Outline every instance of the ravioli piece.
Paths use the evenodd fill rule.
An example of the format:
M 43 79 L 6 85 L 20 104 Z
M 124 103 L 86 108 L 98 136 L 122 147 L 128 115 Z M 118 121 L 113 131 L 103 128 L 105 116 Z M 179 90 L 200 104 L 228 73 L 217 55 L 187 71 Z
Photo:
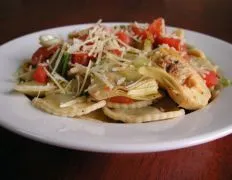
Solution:
M 43 95 L 48 92 L 52 91 L 56 89 L 56 86 L 55 85 L 51 83 L 47 83 L 46 85 L 40 84 L 33 81 L 31 81 L 27 82 L 18 84 L 14 87 L 15 90 L 24 94 L 32 96 Z
M 105 122 L 112 122 L 112 120 L 111 120 L 103 113 L 102 109 L 98 109 L 98 110 L 90 112 L 91 113 L 81 116 L 82 119 L 91 120 Z
M 73 117 L 77 116 L 78 117 L 84 115 L 101 108 L 105 106 L 106 102 L 103 100 L 104 101 L 94 102 L 79 102 L 72 104 L 69 106 L 62 107 L 60 106 L 62 98 L 58 98 L 63 96 L 60 93 L 59 95 L 55 95 L 47 96 L 44 98 L 35 98 L 32 100 L 32 104 L 37 108 L 54 115 L 68 117 Z
M 168 119 L 177 117 L 181 116 L 185 114 L 185 110 L 181 109 L 174 111 L 163 112 L 157 108 L 150 106 L 147 107 L 145 107 L 137 109 L 111 109 L 107 107 L 105 107 L 104 106 L 103 111 L 105 114 L 106 115 L 114 120 L 117 120 L 122 121 L 126 123 L 139 123 L 152 121 Z
M 109 102 L 109 100 L 106 104 L 106 106 L 110 108 L 123 109 L 133 109 L 140 108 L 148 106 L 152 104 L 152 100 L 149 100 L 145 101 L 138 101 L 128 104 L 121 103 L 117 103 Z

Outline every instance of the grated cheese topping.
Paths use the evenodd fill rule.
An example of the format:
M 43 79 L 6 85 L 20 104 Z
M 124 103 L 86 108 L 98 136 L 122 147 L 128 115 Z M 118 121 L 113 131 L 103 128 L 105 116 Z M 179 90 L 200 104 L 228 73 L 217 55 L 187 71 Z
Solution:
M 63 44 L 63 45 L 57 59 L 53 70 L 52 73 L 53 75 L 55 73 L 61 60 L 65 50 L 66 46 L 66 44 Z
M 48 76 L 48 77 L 52 78 L 51 79 L 57 86 L 61 91 L 63 93 L 65 93 L 65 91 L 63 87 L 61 85 L 51 73 L 44 67 L 45 68 L 43 68 L 46 73 Z
M 92 63 L 92 61 L 90 61 L 87 68 L 83 82 L 79 92 L 81 94 L 83 90 L 87 80 L 88 76 L 89 76 Z

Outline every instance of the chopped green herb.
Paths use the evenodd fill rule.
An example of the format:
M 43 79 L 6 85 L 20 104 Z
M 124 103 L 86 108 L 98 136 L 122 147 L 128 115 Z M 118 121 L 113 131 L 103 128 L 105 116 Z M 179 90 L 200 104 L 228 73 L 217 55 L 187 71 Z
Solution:
M 57 69 L 57 73 L 58 73 L 64 77 L 65 77 L 68 69 L 68 63 L 70 59 L 70 54 L 65 52 L 62 57 L 61 62 L 59 65 L 59 67 Z
M 67 75 L 66 74 L 68 69 L 68 64 L 70 57 L 71 56 L 67 53 L 65 53 L 64 56 L 63 62 L 63 66 L 61 74 L 63 77 Z

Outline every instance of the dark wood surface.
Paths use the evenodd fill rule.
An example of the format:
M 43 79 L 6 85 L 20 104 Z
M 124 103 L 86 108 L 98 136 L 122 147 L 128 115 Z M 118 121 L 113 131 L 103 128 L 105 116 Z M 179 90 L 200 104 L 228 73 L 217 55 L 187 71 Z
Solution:
M 0 179 L 38 179 L 42 180 L 46 179 L 75 180 L 95 179 L 112 180 L 121 179 L 130 180 L 134 179 L 163 180 L 192 180 L 196 179 L 211 180 L 232 180 L 232 135 L 220 139 L 215 141 L 194 147 L 171 151 L 155 153 L 137 154 L 108 154 L 69 150 L 33 141 L 14 134 L 5 129 L 0 128 Z M 4 43 L 13 38 L 42 29 L 71 24 L 94 22 L 101 18 L 105 21 L 138 21 L 147 22 L 158 16 L 163 16 L 169 25 L 178 26 L 212 35 L 232 43 L 232 1 L 228 0 L 156 0 L 147 1 L 143 0 L 122 0 L 114 1 L 84 0 L 80 1 L 74 0 L 53 0 L 48 2 L 44 0 L 37 1 L 21 0 L 0 0 L 0 44 Z

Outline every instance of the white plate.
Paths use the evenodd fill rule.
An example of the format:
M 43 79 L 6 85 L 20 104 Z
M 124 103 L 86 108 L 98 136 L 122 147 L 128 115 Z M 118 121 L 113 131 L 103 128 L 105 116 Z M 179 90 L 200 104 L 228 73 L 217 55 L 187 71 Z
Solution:
M 107 123 L 96 121 L 88 121 L 84 120 L 59 117 L 44 113 L 39 110 L 32 107 L 29 100 L 23 95 L 15 95 L 9 93 L 12 89 L 14 85 L 12 75 L 23 60 L 31 56 L 34 51 L 38 48 L 38 37 L 42 34 L 56 34 L 65 37 L 67 33 L 76 29 L 80 29 L 85 28 L 90 25 L 87 24 L 83 25 L 77 25 L 51 29 L 46 30 L 27 35 L 8 42 L 0 47 L 0 60 L 1 64 L 0 69 L 0 124 L 4 127 L 9 129 L 24 136 L 47 143 L 68 148 L 85 150 L 107 152 L 142 152 L 161 151 L 187 147 L 207 142 L 232 133 L 232 122 L 231 118 L 232 102 L 232 88 L 228 88 L 223 91 L 218 98 L 202 110 L 196 111 L 181 118 L 171 120 L 139 124 L 121 124 Z M 227 77 L 232 78 L 232 59 L 232 45 L 221 40 L 202 34 L 186 30 L 186 34 L 188 42 L 200 48 L 218 64 L 222 69 Z

